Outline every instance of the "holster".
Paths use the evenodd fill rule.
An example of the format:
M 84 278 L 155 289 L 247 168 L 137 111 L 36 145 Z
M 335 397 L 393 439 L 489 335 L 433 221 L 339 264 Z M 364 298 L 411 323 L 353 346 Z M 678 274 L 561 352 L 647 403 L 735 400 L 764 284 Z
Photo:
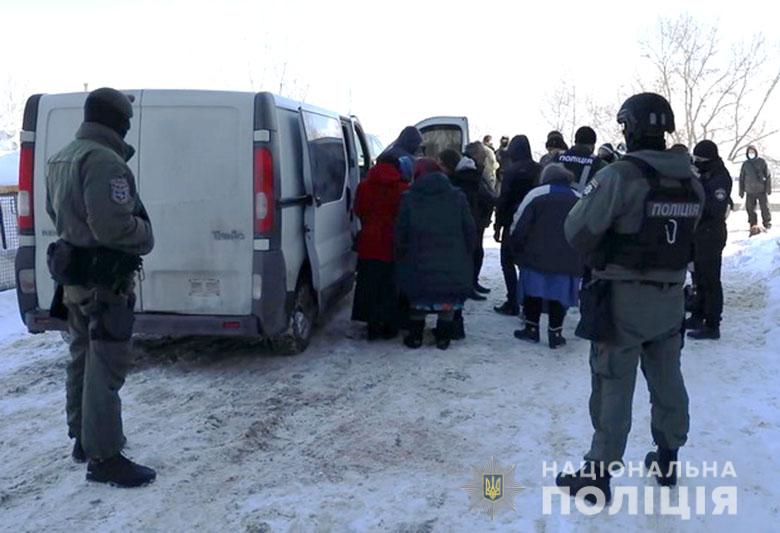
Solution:
M 611 282 L 607 280 L 596 279 L 587 283 L 580 292 L 580 321 L 575 332 L 578 337 L 595 342 L 605 342 L 610 338 L 612 330 L 611 301 Z
M 64 240 L 60 239 L 48 246 L 47 253 L 47 265 L 51 275 L 55 282 L 60 285 L 97 285 L 121 290 L 130 283 L 135 273 L 141 269 L 142 263 L 142 257 L 103 247 L 89 248 L 76 247 Z

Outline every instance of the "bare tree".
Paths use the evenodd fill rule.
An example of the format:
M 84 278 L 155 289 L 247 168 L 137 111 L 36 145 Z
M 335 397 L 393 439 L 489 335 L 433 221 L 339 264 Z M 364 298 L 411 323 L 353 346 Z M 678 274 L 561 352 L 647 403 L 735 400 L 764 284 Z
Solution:
M 255 90 L 265 90 L 274 92 L 282 96 L 296 100 L 305 101 L 309 91 L 310 85 L 300 80 L 288 58 L 288 46 L 285 45 L 281 51 L 271 45 L 271 39 L 266 35 L 259 47 L 256 43 L 248 43 L 245 49 L 261 48 L 261 53 L 251 55 L 247 60 L 248 79 L 250 86 Z
M 542 111 L 542 116 L 551 128 L 559 131 L 568 139 L 573 140 L 576 130 L 582 126 L 590 126 L 596 131 L 600 142 L 615 142 L 621 139 L 621 131 L 619 126 L 616 122 L 617 109 L 623 99 L 621 95 L 622 88 L 617 91 L 614 98 L 607 102 L 599 101 L 592 95 L 578 91 L 577 87 L 566 80 L 561 80 L 555 90 L 550 93 L 546 105 Z
M 19 133 L 21 129 L 26 95 L 24 87 L 8 76 L 0 85 L 0 152 L 5 151 L 10 151 L 18 149 Z
M 724 48 L 720 40 L 718 27 L 703 25 L 686 14 L 676 19 L 661 19 L 653 36 L 640 42 L 643 54 L 653 68 L 654 76 L 649 83 L 645 80 L 640 81 L 641 88 L 658 92 L 671 102 L 676 112 L 677 131 L 672 135 L 675 141 L 692 146 L 702 139 L 711 139 L 725 146 L 724 156 L 733 162 L 749 144 L 755 143 L 775 134 L 779 130 L 769 128 L 762 117 L 780 79 L 780 64 L 770 61 L 765 40 L 761 34 L 746 42 L 741 42 Z

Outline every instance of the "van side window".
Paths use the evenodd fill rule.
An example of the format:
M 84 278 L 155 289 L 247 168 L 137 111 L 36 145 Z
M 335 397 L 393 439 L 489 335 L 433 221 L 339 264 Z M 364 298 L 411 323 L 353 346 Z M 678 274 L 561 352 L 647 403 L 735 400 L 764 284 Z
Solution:
M 347 172 L 345 143 L 340 121 L 334 118 L 310 112 L 303 112 L 315 195 L 324 203 L 336 201 L 342 198 L 345 185 Z

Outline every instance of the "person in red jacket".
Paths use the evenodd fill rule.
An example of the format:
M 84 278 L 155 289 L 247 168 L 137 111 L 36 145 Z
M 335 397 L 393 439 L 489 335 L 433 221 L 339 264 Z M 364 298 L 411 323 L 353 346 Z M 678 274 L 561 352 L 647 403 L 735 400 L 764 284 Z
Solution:
M 398 334 L 399 327 L 398 294 L 395 281 L 394 248 L 394 228 L 402 193 L 411 185 L 404 181 L 399 170 L 395 165 L 385 162 L 379 162 L 369 170 L 366 179 L 358 185 L 354 211 L 362 223 L 357 244 L 358 257 L 357 280 L 353 303 L 352 320 L 368 323 L 368 339 L 393 338 Z

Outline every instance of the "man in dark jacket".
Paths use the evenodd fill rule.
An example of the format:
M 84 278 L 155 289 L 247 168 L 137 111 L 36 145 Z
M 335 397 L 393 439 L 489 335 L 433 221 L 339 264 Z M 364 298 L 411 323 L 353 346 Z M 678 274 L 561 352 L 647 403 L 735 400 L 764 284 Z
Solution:
M 542 168 L 554 160 L 556 156 L 568 150 L 568 146 L 565 141 L 562 134 L 556 130 L 548 132 L 545 148 L 547 149 L 547 153 L 540 159 L 539 163 Z
M 490 289 L 481 286 L 478 282 L 478 278 L 484 258 L 484 249 L 482 243 L 482 237 L 485 229 L 489 224 L 492 206 L 488 207 L 485 203 L 491 201 L 483 196 L 487 195 L 483 182 L 484 177 L 476 161 L 468 156 L 464 156 L 452 149 L 447 149 L 442 152 L 439 157 L 453 185 L 462 191 L 466 196 L 470 212 L 475 222 L 477 232 L 476 247 L 474 255 L 474 290 L 470 296 L 471 299 L 481 301 L 487 298 L 481 294 L 489 293 Z
M 572 148 L 554 158 L 556 162 L 563 163 L 566 168 L 575 176 L 575 182 L 574 187 L 581 193 L 592 178 L 605 164 L 601 159 L 594 154 L 597 137 L 595 131 L 586 125 L 578 129 L 575 134 L 575 143 Z
M 518 275 L 513 258 L 508 233 L 513 220 L 514 213 L 529 191 L 538 184 L 541 166 L 532 159 L 530 145 L 528 139 L 525 135 L 517 135 L 510 142 L 507 153 L 512 163 L 504 170 L 502 187 L 496 207 L 495 240 L 501 243 L 501 264 L 507 291 L 507 301 L 501 305 L 494 308 L 497 313 L 514 316 L 519 315 L 519 304 L 517 298 L 517 287 Z
M 439 317 L 436 333 L 438 347 L 446 350 L 453 333 L 454 313 L 473 290 L 473 255 L 476 238 L 476 229 L 465 195 L 451 184 L 447 176 L 439 172 L 431 172 L 423 175 L 416 179 L 412 187 L 403 194 L 395 230 L 395 244 L 398 286 L 409 300 L 412 311 L 408 336 L 403 341 L 411 348 L 418 348 L 422 343 L 425 312 L 437 312 Z
M 506 136 L 501 136 L 499 148 L 496 151 L 496 159 L 499 166 L 496 175 L 496 181 L 494 189 L 497 193 L 501 190 L 502 173 L 505 168 L 509 166 L 510 162 L 507 156 L 507 152 L 509 143 L 509 138 Z
M 397 167 L 406 181 L 411 181 L 414 167 L 415 156 L 422 142 L 422 136 L 415 126 L 407 126 L 401 132 L 396 140 L 394 141 L 378 156 L 377 161 L 391 162 Z
M 719 327 L 723 308 L 723 294 L 721 282 L 721 272 L 722 252 L 727 239 L 726 216 L 730 207 L 729 202 L 732 186 L 732 178 L 719 155 L 717 145 L 709 140 L 703 140 L 696 145 L 693 152 L 695 164 L 699 172 L 705 193 L 705 202 L 702 216 L 696 230 L 694 240 L 694 278 L 698 296 L 698 308 L 686 322 L 686 329 L 692 329 L 687 336 L 696 339 L 720 339 Z
M 749 146 L 746 152 L 747 160 L 743 163 L 740 174 L 739 187 L 739 194 L 741 199 L 747 194 L 746 205 L 751 233 L 757 225 L 756 202 L 760 207 L 764 229 L 769 229 L 771 225 L 771 214 L 768 204 L 768 196 L 772 192 L 771 177 L 766 161 L 758 156 L 757 149 L 753 146 Z

